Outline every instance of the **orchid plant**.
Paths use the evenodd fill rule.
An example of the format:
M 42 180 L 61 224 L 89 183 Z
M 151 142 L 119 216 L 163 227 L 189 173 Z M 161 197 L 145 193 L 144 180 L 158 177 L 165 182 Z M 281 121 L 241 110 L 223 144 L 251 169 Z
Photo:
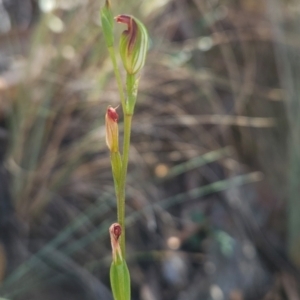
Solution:
M 110 1 L 106 0 L 105 4 L 100 13 L 101 20 L 104 38 L 112 62 L 120 96 L 124 120 L 124 131 L 122 155 L 119 149 L 119 140 L 118 121 L 119 117 L 116 109 L 110 106 L 107 108 L 105 120 L 106 124 L 106 143 L 110 151 L 110 156 L 116 196 L 117 200 L 117 215 L 118 223 L 112 224 L 109 230 L 111 241 L 113 258 L 110 270 L 110 278 L 113 295 L 115 300 L 130 300 L 130 275 L 126 264 L 125 241 L 125 190 L 129 152 L 130 145 L 131 125 L 133 115 L 136 102 L 139 80 L 138 74 L 144 66 L 148 47 L 148 34 L 144 25 L 135 17 L 128 15 L 119 15 L 114 18 L 112 13 Z M 126 74 L 126 82 L 124 86 L 117 62 L 116 53 L 114 47 L 114 21 L 125 24 L 127 28 L 121 35 L 119 46 L 119 52 Z

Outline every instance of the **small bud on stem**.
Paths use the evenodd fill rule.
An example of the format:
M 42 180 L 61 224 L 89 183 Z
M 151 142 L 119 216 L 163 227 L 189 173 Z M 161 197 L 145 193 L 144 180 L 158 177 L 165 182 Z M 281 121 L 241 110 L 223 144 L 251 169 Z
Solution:
M 121 235 L 122 231 L 121 224 L 115 223 L 110 226 L 109 231 L 111 240 L 113 259 L 110 270 L 110 277 L 111 285 L 114 297 L 115 300 L 130 300 L 130 293 L 131 295 L 130 286 L 130 277 L 127 265 L 125 260 L 122 256 L 122 252 L 119 243 L 119 239 Z
M 117 108 L 114 108 L 110 106 L 107 109 L 105 120 L 106 120 L 106 143 L 111 152 L 115 152 L 114 153 L 119 151 L 118 132 L 118 115 L 116 111 Z
M 122 229 L 120 225 L 121 224 L 115 223 L 110 226 L 109 230 L 111 242 L 113 257 L 113 261 L 116 262 L 119 260 L 122 261 L 122 256 L 121 249 L 119 243 L 119 237 L 121 236 L 122 230 Z

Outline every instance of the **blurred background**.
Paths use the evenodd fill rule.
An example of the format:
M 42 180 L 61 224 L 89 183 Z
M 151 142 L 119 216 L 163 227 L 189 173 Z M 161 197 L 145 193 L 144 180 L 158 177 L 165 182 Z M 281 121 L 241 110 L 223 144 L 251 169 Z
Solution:
M 133 14 L 144 22 L 149 30 L 151 42 L 147 63 L 140 81 L 140 88 L 133 125 L 127 192 L 127 258 L 132 280 L 132 300 L 299 300 L 300 272 L 300 25 L 300 2 L 296 0 L 111 0 L 115 15 L 122 13 Z M 119 98 L 111 64 L 103 40 L 98 10 L 105 2 L 100 0 L 0 0 L 0 294 L 1 298 L 22 300 L 110 300 L 109 271 L 111 256 L 108 228 L 116 219 L 116 205 L 108 151 L 105 144 L 104 116 L 108 105 L 118 106 Z M 116 25 L 116 35 L 120 34 L 124 26 Z

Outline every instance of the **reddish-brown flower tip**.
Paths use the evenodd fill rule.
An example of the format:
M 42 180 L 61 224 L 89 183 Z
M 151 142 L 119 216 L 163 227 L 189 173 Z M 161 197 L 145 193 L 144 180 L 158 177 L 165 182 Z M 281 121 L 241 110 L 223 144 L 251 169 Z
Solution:
M 119 107 L 114 108 L 110 106 L 107 109 L 107 114 L 109 118 L 115 122 L 117 122 L 119 117 L 116 111 L 116 109 Z
M 120 225 L 121 224 L 115 223 L 111 225 L 110 228 L 110 232 L 112 236 L 113 236 L 116 241 L 118 240 L 121 235 L 122 231 L 122 229 Z
M 137 38 L 138 28 L 137 24 L 133 17 L 128 15 L 118 15 L 115 19 L 118 23 L 122 23 L 127 25 L 127 30 L 126 30 L 122 33 L 126 35 L 129 37 L 128 48 L 128 52 L 130 53 L 133 49 L 135 42 Z
M 109 229 L 110 236 L 112 249 L 113 258 L 114 262 L 121 261 L 122 261 L 122 255 L 120 246 L 118 241 L 122 231 L 121 225 L 117 223 L 115 223 L 111 225 Z
M 132 18 L 131 16 L 123 14 L 124 15 L 119 15 L 115 17 L 115 20 L 119 23 L 123 23 L 129 25 L 130 25 L 130 21 Z

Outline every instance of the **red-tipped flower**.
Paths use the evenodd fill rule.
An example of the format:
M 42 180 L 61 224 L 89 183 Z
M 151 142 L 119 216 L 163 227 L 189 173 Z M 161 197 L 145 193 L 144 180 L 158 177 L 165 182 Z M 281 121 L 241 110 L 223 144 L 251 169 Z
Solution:
M 107 109 L 105 121 L 106 121 L 106 143 L 111 152 L 117 152 L 119 151 L 118 134 L 118 115 L 116 111 L 116 108 L 109 106 Z
M 121 224 L 115 223 L 110 226 L 109 231 L 111 240 L 112 252 L 113 259 L 110 270 L 110 280 L 113 294 L 115 299 L 122 300 L 131 300 L 130 294 L 131 296 L 130 283 L 130 277 L 128 269 L 125 258 L 122 256 L 122 252 L 120 247 L 119 240 L 122 231 Z
M 125 68 L 127 72 L 132 75 L 136 74 L 144 65 L 148 48 L 148 34 L 146 29 L 144 25 L 138 20 L 135 17 L 127 15 L 120 15 L 115 18 L 118 23 L 123 23 L 127 25 L 127 30 L 123 31 L 121 36 L 119 48 L 121 57 Z
M 119 237 L 121 236 L 122 230 L 122 229 L 120 225 L 121 224 L 115 223 L 110 226 L 109 230 L 111 242 L 113 257 L 113 261 L 116 262 L 120 260 L 121 262 L 122 260 L 122 256 L 121 249 L 119 243 Z

